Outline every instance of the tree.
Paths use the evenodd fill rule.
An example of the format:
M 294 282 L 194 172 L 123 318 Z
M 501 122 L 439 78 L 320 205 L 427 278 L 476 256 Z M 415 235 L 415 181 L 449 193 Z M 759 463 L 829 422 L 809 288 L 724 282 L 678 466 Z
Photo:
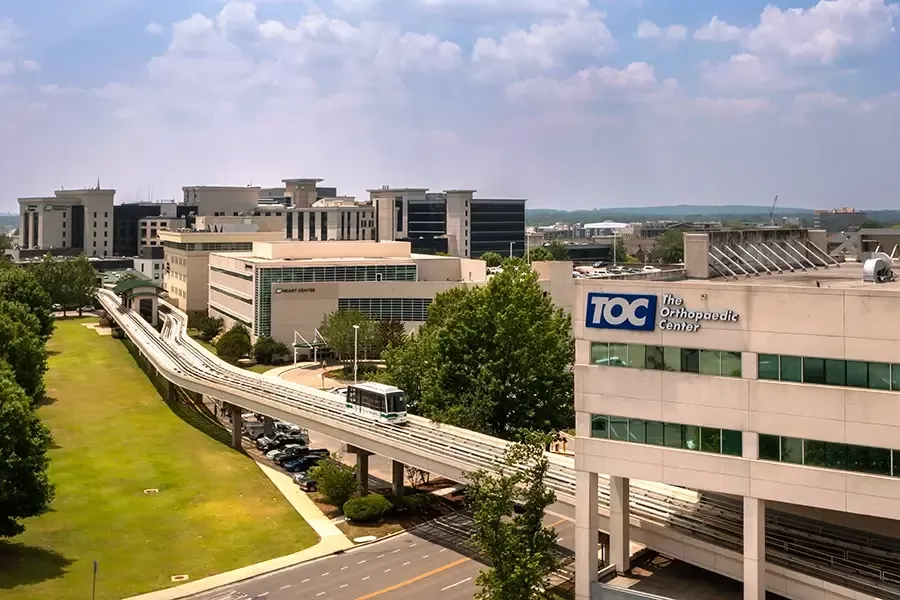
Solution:
M 402 345 L 386 352 L 384 357 L 390 379 L 407 393 L 409 410 L 431 419 L 510 439 L 523 429 L 556 430 L 570 427 L 573 416 L 573 379 L 571 366 L 575 358 L 570 316 L 555 306 L 539 285 L 536 273 L 520 259 L 506 261 L 502 274 L 495 275 L 486 285 L 473 288 L 456 288 L 437 295 L 431 306 L 426 323 Z
M 279 358 L 287 355 L 289 351 L 286 345 L 268 336 L 263 336 L 258 338 L 253 347 L 253 353 L 255 361 L 259 364 L 274 364 L 276 358 Z
M 486 262 L 486 267 L 499 267 L 503 261 L 503 257 L 499 253 L 493 252 L 487 252 L 481 255 L 480 259 Z
M 569 260 L 568 248 L 565 244 L 558 240 L 554 240 L 544 247 L 553 255 L 553 261 L 564 261 Z
M 40 323 L 36 316 L 22 304 L 18 302 L 0 299 L 0 313 L 7 315 L 14 321 L 22 325 L 32 334 L 36 337 L 40 339 Z
M 401 344 L 404 340 L 406 335 L 406 331 L 402 321 L 394 319 L 384 319 L 375 322 L 373 327 L 373 356 L 381 356 L 383 352 L 391 347 Z
M 339 454 L 335 453 L 332 458 L 320 461 L 317 465 L 309 469 L 308 474 L 316 483 L 318 489 L 328 503 L 337 506 L 343 506 L 359 488 L 354 467 L 341 463 Z
M 320 332 L 337 358 L 343 361 L 352 360 L 354 356 L 354 342 L 357 346 L 357 354 L 361 357 L 367 357 L 373 345 L 373 328 L 372 323 L 364 313 L 353 309 L 348 310 L 340 309 L 326 315 L 320 328 Z M 355 338 L 354 325 L 359 325 L 359 331 Z
M 657 260 L 662 263 L 668 264 L 681 263 L 684 259 L 684 237 L 681 231 L 670 230 L 663 234 L 659 239 L 654 254 Z
M 221 336 L 216 344 L 216 351 L 218 356 L 224 360 L 235 364 L 240 359 L 249 354 L 252 348 L 248 331 L 243 325 L 238 323 Z
M 87 257 L 83 254 L 73 260 L 67 260 L 62 263 L 63 284 L 64 295 L 68 301 L 68 305 L 77 307 L 79 317 L 82 312 L 82 307 L 92 303 L 97 290 L 97 272 Z
M 9 364 L 0 364 L 0 483 L 0 537 L 12 537 L 25 531 L 21 519 L 40 515 L 48 511 L 55 492 L 46 472 L 49 462 L 46 452 L 52 441 L 48 428 L 42 424 L 31 401 L 23 389 L 15 383 L 15 375 Z
M 199 337 L 205 341 L 209 342 L 213 340 L 216 336 L 220 334 L 224 326 L 224 322 L 222 318 L 218 318 L 206 316 L 202 316 L 198 321 Z
M 47 360 L 44 341 L 39 335 L 32 331 L 28 323 L 17 321 L 12 314 L 0 313 L 0 358 L 8 364 L 13 370 L 16 383 L 35 401 L 42 399 L 44 394 L 43 376 L 47 369 Z
M 616 264 L 621 263 L 627 263 L 629 258 L 625 241 L 623 237 L 616 236 L 615 241 L 615 247 L 614 260 Z
M 547 261 L 551 261 L 555 260 L 553 255 L 550 250 L 543 246 L 536 246 L 538 247 L 532 248 L 528 251 L 528 258 L 530 262 Z
M 430 480 L 430 471 L 425 470 L 410 466 L 405 466 L 406 473 L 406 477 L 412 486 L 417 489 L 427 484 Z
M 545 598 L 544 591 L 548 587 L 550 575 L 558 568 L 559 560 L 555 548 L 557 535 L 553 528 L 543 526 L 544 511 L 555 502 L 555 493 L 546 487 L 544 478 L 549 469 L 549 462 L 543 452 L 544 442 L 533 437 L 530 441 L 510 446 L 505 453 L 503 462 L 495 473 L 480 470 L 468 475 L 470 481 L 466 493 L 467 500 L 473 512 L 475 531 L 472 541 L 488 560 L 491 566 L 480 573 L 476 582 L 481 589 L 474 597 L 480 600 L 534 600 Z
M 52 304 L 57 304 L 62 307 L 64 314 L 67 307 L 65 303 L 63 284 L 64 279 L 62 271 L 62 263 L 58 260 L 48 253 L 42 258 L 41 262 L 31 268 L 37 282 L 47 293 Z
M 26 307 L 38 320 L 40 324 L 40 337 L 44 340 L 48 339 L 54 328 L 52 310 L 52 302 L 48 293 L 39 283 L 34 274 L 24 268 L 12 268 L 0 271 L 0 298 L 9 301 L 19 302 Z
M 860 229 L 870 229 L 881 228 L 882 224 L 878 220 L 871 218 L 866 218 L 859 226 Z

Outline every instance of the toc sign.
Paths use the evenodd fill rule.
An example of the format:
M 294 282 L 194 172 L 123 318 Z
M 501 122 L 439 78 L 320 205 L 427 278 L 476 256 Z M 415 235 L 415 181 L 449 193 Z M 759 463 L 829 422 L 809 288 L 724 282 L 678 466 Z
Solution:
M 586 326 L 595 328 L 651 331 L 655 328 L 657 309 L 657 295 L 588 293 L 587 301 Z

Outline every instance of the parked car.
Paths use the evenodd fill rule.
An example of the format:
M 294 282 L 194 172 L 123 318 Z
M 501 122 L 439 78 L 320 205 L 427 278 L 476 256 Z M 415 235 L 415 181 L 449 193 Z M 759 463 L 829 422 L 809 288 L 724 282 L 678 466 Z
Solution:
M 297 473 L 293 475 L 293 480 L 300 488 L 309 493 L 317 491 L 317 482 L 306 473 Z
M 289 444 L 299 444 L 304 445 L 308 444 L 308 438 L 303 434 L 293 434 L 277 433 L 271 438 L 264 436 L 258 438 L 256 442 L 257 448 L 265 453 L 282 447 Z
M 285 463 L 281 467 L 286 471 L 292 473 L 306 472 L 324 458 L 323 456 L 316 454 L 310 454 Z
M 305 444 L 295 444 L 288 444 L 278 449 L 272 450 L 266 453 L 266 458 L 273 461 L 278 462 L 280 458 L 293 457 L 297 457 L 304 453 L 308 449 Z
M 309 449 L 306 445 L 296 450 L 291 451 L 275 457 L 273 460 L 276 464 L 280 466 L 285 464 L 307 456 L 316 455 L 322 457 L 326 457 L 331 454 L 326 449 Z

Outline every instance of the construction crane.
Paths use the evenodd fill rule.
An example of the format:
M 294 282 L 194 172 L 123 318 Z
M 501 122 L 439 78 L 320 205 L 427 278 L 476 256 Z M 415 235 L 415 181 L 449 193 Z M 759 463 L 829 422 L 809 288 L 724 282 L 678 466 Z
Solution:
M 778 200 L 778 195 L 776 195 L 774 199 L 769 213 L 770 223 L 771 226 L 775 226 L 774 215 L 774 214 Z

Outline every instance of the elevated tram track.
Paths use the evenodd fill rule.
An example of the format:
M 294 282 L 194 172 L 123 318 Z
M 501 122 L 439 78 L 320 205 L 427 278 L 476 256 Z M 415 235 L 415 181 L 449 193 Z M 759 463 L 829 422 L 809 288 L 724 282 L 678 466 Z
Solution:
M 278 419 L 295 422 L 358 447 L 465 483 L 467 472 L 499 465 L 507 441 L 412 416 L 404 427 L 378 423 L 344 412 L 344 403 L 330 393 L 253 373 L 219 360 L 187 335 L 185 314 L 162 302 L 162 328 L 160 333 L 136 313 L 122 306 L 115 295 L 104 289 L 97 294 L 106 311 L 162 376 L 173 384 Z M 769 568 L 795 581 L 822 580 L 845 588 L 848 599 L 855 590 L 871 597 L 900 600 L 900 540 L 768 509 L 766 517 L 766 555 Z M 631 538 L 661 552 L 676 555 L 672 548 L 691 546 L 739 559 L 742 548 L 742 512 L 740 499 L 694 491 L 658 483 L 632 480 L 630 488 Z M 552 511 L 570 519 L 574 517 L 575 480 L 574 459 L 548 453 L 551 464 L 547 484 L 558 496 Z M 598 491 L 602 530 L 609 513 L 609 480 L 601 475 Z M 715 567 L 696 560 L 685 550 L 679 558 L 706 568 Z M 800 598 L 812 596 L 778 588 L 779 594 Z M 715 568 L 727 575 L 738 575 L 740 571 Z

